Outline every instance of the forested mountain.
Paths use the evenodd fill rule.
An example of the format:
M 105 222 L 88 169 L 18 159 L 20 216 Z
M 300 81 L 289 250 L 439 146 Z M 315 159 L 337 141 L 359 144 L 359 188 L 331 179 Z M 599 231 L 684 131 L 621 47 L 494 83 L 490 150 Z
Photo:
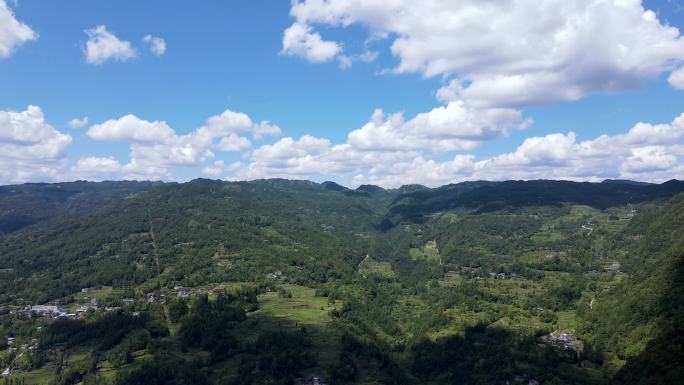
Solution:
M 332 384 L 545 384 L 676 383 L 682 376 L 684 214 L 684 182 L 672 181 L 657 185 L 615 180 L 598 183 L 551 181 L 468 182 L 431 189 L 417 184 L 390 190 L 368 184 L 353 190 L 332 182 L 319 183 L 273 179 L 239 183 L 197 179 L 187 183 L 124 182 L 41 184 L 0 187 L 0 359 L 7 384 L 303 384 L 315 381 Z
M 146 190 L 156 184 L 152 182 L 103 182 L 99 183 L 85 182 L 74 182 L 70 183 L 50 184 L 43 183 L 8 186 L 0 186 L 0 234 L 15 232 L 29 226 L 49 222 L 53 223 L 65 217 L 88 213 L 117 205 L 127 198 L 133 197 L 136 193 Z

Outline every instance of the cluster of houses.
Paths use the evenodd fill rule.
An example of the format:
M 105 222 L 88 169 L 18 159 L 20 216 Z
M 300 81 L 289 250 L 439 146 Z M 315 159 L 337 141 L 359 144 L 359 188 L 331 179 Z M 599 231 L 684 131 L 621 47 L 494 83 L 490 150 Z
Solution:
M 29 343 L 24 343 L 20 345 L 16 344 L 16 337 L 7 337 L 7 343 L 9 353 L 19 352 L 19 354 L 10 362 L 8 367 L 0 374 L 0 378 L 9 378 L 12 374 L 12 368 L 17 359 L 21 357 L 26 351 L 34 350 L 38 348 L 38 339 L 34 338 L 30 339 Z
M 95 298 L 91 298 L 88 304 L 82 305 L 74 311 L 72 312 L 60 306 L 47 304 L 27 306 L 22 309 L 13 309 L 9 312 L 11 315 L 23 317 L 38 316 L 52 319 L 59 318 L 82 319 L 87 311 L 100 309 L 100 302 Z M 85 288 L 81 291 L 85 293 L 92 289 L 88 288 Z
M 541 342 L 546 344 L 555 346 L 574 351 L 579 355 L 580 351 L 580 341 L 573 336 L 570 331 L 564 330 L 566 331 L 556 331 L 550 334 L 540 337 Z
M 205 294 L 217 294 L 223 291 L 226 287 L 222 285 L 209 290 L 202 287 L 198 288 L 192 288 L 180 286 L 174 286 L 173 289 L 174 294 L 176 294 L 176 297 L 184 298 L 188 298 L 194 294 L 204 295 Z M 161 294 L 161 297 L 164 297 L 164 294 Z
M 10 353 L 15 352 L 20 352 L 33 350 L 37 349 L 38 345 L 38 338 L 32 338 L 28 343 L 24 343 L 20 345 L 16 344 L 16 337 L 7 337 L 6 343 L 8 347 L 8 350 Z
M 174 286 L 173 290 L 176 296 L 180 298 L 185 298 L 190 297 L 193 293 L 192 289 L 183 287 L 184 286 Z
M 65 317 L 71 319 L 80 319 L 91 309 L 98 310 L 100 306 L 98 300 L 94 298 L 90 301 L 90 306 L 86 305 L 82 305 L 74 312 L 70 312 L 60 306 L 52 305 L 34 305 L 17 313 L 24 313 L 33 314 L 48 318 L 54 318 Z
M 28 317 L 33 315 L 37 315 L 43 317 L 50 318 L 67 317 L 71 314 L 64 309 L 58 306 L 54 305 L 32 305 L 18 310 L 14 309 L 10 311 L 10 315 L 20 316 L 24 316 Z

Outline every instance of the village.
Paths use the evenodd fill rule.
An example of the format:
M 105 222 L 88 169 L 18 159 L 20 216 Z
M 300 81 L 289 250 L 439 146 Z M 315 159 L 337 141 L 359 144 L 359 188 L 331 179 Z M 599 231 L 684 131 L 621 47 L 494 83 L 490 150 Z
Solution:
M 59 304 L 55 303 L 31 305 L 5 309 L 6 313 L 14 317 L 23 318 L 39 318 L 48 322 L 62 318 L 77 320 L 83 319 L 89 314 L 93 314 L 97 312 L 111 312 L 140 305 L 159 303 L 165 305 L 167 300 L 167 294 L 182 298 L 188 298 L 194 295 L 216 295 L 226 290 L 224 285 L 217 286 L 212 289 L 198 288 L 189 288 L 176 284 L 172 289 L 151 291 L 138 298 L 120 298 L 112 287 L 86 287 L 74 296 L 74 302 L 67 304 Z M 12 376 L 15 362 L 27 352 L 39 349 L 39 339 L 35 337 L 5 336 L 6 351 L 15 358 L 0 374 L 0 378 L 8 378 Z M 140 316 L 140 311 L 132 311 L 132 316 Z M 35 331 L 39 333 L 43 326 L 38 326 Z M 321 381 L 314 383 L 324 385 Z

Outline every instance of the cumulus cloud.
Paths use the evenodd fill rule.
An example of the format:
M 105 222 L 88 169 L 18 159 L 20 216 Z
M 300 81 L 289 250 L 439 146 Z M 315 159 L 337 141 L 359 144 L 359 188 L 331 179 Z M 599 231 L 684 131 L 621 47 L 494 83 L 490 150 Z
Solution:
M 247 138 L 241 137 L 233 133 L 231 133 L 226 136 L 222 137 L 218 143 L 216 144 L 216 148 L 222 151 L 227 152 L 237 152 L 243 149 L 251 147 L 251 142 Z
M 678 165 L 678 158 L 673 154 L 669 153 L 667 148 L 660 146 L 648 146 L 650 147 L 635 148 L 631 150 L 631 154 L 622 164 L 620 168 L 621 172 L 634 173 L 642 173 L 667 170 L 670 170 Z
M 17 20 L 5 0 L 0 0 L 0 59 L 9 57 L 17 46 L 24 44 L 24 43 L 38 38 L 38 34 L 25 24 Z
M 365 151 L 357 149 L 348 144 L 333 145 L 328 139 L 305 135 L 298 139 L 286 137 L 271 145 L 264 145 L 254 150 L 249 157 L 249 162 L 242 165 L 229 179 L 246 180 L 277 177 L 296 179 L 328 179 L 332 177 L 342 179 L 346 176 L 365 172 L 376 167 L 382 168 L 400 161 L 408 156 L 419 156 L 417 151 Z
M 426 76 L 444 76 L 455 78 L 439 95 L 444 101 L 465 100 L 471 105 L 481 107 L 521 107 L 558 101 L 575 100 L 597 92 L 617 92 L 639 87 L 643 80 L 656 78 L 661 73 L 671 71 L 684 60 L 684 40 L 677 29 L 661 23 L 654 12 L 644 9 L 640 0 L 605 0 L 551 1 L 521 0 L 489 1 L 469 0 L 454 2 L 445 1 L 375 0 L 294 0 L 290 13 L 297 21 L 285 32 L 285 36 L 294 35 L 293 28 L 299 36 L 316 36 L 317 42 L 324 39 L 313 29 L 317 25 L 343 28 L 353 24 L 365 25 L 374 39 L 391 39 L 391 52 L 400 60 L 394 72 L 419 72 Z M 329 59 L 339 53 L 340 45 L 328 40 L 329 51 L 324 57 Z M 301 45 L 293 53 L 306 56 L 308 51 Z M 285 41 L 302 41 L 302 39 L 284 39 L 284 50 L 288 51 Z M 677 75 L 673 75 L 672 85 L 678 84 Z
M 126 61 L 137 56 L 130 42 L 121 40 L 107 29 L 105 25 L 99 25 L 94 28 L 85 30 L 89 38 L 85 46 L 86 61 L 90 64 L 101 64 L 108 60 Z
M 72 136 L 60 132 L 46 122 L 42 110 L 36 106 L 30 106 L 24 111 L 0 111 L 0 162 L 3 166 L 0 170 L 0 183 L 16 183 L 40 180 L 54 180 L 59 179 L 60 173 L 66 162 L 66 150 L 72 140 Z
M 164 39 L 160 37 L 156 37 L 151 35 L 147 35 L 143 38 L 143 42 L 147 43 L 151 52 L 156 55 L 159 56 L 163 55 L 166 51 L 166 43 Z
M 280 127 L 272 124 L 268 121 L 263 120 L 257 124 L 256 123 L 252 125 L 251 130 L 254 139 L 259 140 L 267 136 L 280 136 L 282 133 Z
M 229 110 L 208 118 L 202 126 L 186 134 L 179 134 L 163 121 L 147 121 L 131 115 L 92 126 L 87 135 L 96 140 L 121 140 L 130 143 L 130 159 L 126 164 L 110 157 L 88 157 L 80 159 L 70 170 L 74 178 L 101 179 L 178 179 L 180 168 L 192 167 L 208 176 L 230 180 L 246 180 L 275 177 L 321 180 L 334 179 L 348 185 L 371 183 L 391 187 L 414 183 L 434 186 L 470 180 L 557 179 L 597 181 L 608 178 L 623 178 L 660 182 L 673 178 L 684 178 L 684 113 L 667 123 L 657 124 L 639 122 L 623 133 L 581 140 L 574 132 L 559 132 L 525 138 L 513 151 L 480 158 L 466 152 L 447 156 L 444 152 L 453 152 L 455 148 L 468 148 L 470 141 L 476 145 L 485 140 L 506 134 L 506 130 L 519 129 L 526 121 L 517 114 L 511 121 L 505 114 L 492 113 L 488 125 L 470 118 L 466 106 L 452 103 L 406 121 L 401 114 L 388 115 L 378 110 L 363 127 L 350 132 L 346 142 L 337 144 L 326 138 L 307 135 L 298 138 L 286 137 L 250 150 L 252 142 L 245 136 L 254 133 L 267 123 L 255 123 L 245 114 Z M 63 149 L 71 139 L 46 124 L 38 107 L 31 107 L 23 113 L 3 112 L 0 116 L 0 144 L 21 147 L 57 143 L 56 149 L 43 155 L 43 168 L 23 167 L 37 175 L 49 175 L 56 179 L 63 164 Z M 216 158 L 215 153 L 223 151 L 242 152 L 241 160 L 230 163 Z M 456 129 L 444 128 L 442 124 L 455 125 Z M 12 152 L 2 147 L 3 157 Z M 478 111 L 477 120 L 488 114 Z M 438 143 L 440 136 L 447 145 Z M 498 127 L 495 131 L 484 127 Z M 510 120 L 513 126 L 505 128 Z
M 78 160 L 76 164 L 72 167 L 71 171 L 74 178 L 81 179 L 99 181 L 103 180 L 120 178 L 123 167 L 120 162 L 112 157 L 85 157 Z
M 164 121 L 149 121 L 143 120 L 131 114 L 116 119 L 108 120 L 101 124 L 94 125 L 87 131 L 87 135 L 92 139 L 102 141 L 126 141 L 144 143 L 165 142 L 172 138 L 175 134 L 174 130 Z
M 677 70 L 672 72 L 668 78 L 668 81 L 671 86 L 679 89 L 684 90 L 684 67 L 681 67 Z
M 242 167 L 242 163 L 240 161 L 227 164 L 224 160 L 219 160 L 214 162 L 210 165 L 203 168 L 201 173 L 214 177 L 220 177 L 227 172 L 232 172 Z
M 172 169 L 177 166 L 193 165 L 210 158 L 214 155 L 211 149 L 214 138 L 206 133 L 206 129 L 200 130 L 184 135 L 178 135 L 165 121 L 148 121 L 129 114 L 118 119 L 109 120 L 101 124 L 93 125 L 86 134 L 92 139 L 100 141 L 119 141 L 128 142 L 130 146 L 130 162 L 120 168 L 126 178 L 137 179 L 168 179 L 172 177 Z
M 219 114 L 208 118 L 204 125 L 186 134 L 180 135 L 164 121 L 148 121 L 131 114 L 91 126 L 87 132 L 87 136 L 96 141 L 122 141 L 130 144 L 130 161 L 116 168 L 113 158 L 83 158 L 83 165 L 78 165 L 73 169 L 75 173 L 87 174 L 91 169 L 96 173 L 97 167 L 87 168 L 100 162 L 111 166 L 105 174 L 109 177 L 113 173 L 118 173 L 128 179 L 173 179 L 175 168 L 182 167 L 196 166 L 214 157 L 215 151 L 228 152 L 238 152 L 251 147 L 251 141 L 242 135 L 251 134 L 256 141 L 267 135 L 280 135 L 280 128 L 266 121 L 256 123 L 244 113 L 227 110 Z
M 285 30 L 283 38 L 283 46 L 282 50 L 283 54 L 300 56 L 311 62 L 318 63 L 329 61 L 339 54 L 342 50 L 341 44 L 331 41 L 326 41 L 322 39 L 320 34 L 316 32 L 312 32 L 312 28 L 305 24 L 299 23 L 295 23 Z
M 235 134 L 251 132 L 254 138 L 258 140 L 266 136 L 278 136 L 282 133 L 280 127 L 276 126 L 265 120 L 258 123 L 253 122 L 251 118 L 245 113 L 227 110 L 222 113 L 208 118 L 206 122 L 207 129 L 215 136 L 223 136 L 231 134 Z
M 428 149 L 435 152 L 441 152 L 472 149 L 484 141 L 507 135 L 510 130 L 525 129 L 532 121 L 524 119 L 519 111 L 511 109 L 474 109 L 467 107 L 461 100 L 444 106 L 435 108 L 429 112 L 417 114 L 413 119 L 406 121 L 401 113 L 387 116 L 380 110 L 376 110 L 369 122 L 360 129 L 352 131 L 348 137 L 348 142 L 355 147 L 362 149 L 399 150 L 404 149 Z
M 290 158 L 313 155 L 326 151 L 331 147 L 331 142 L 327 139 L 319 138 L 309 135 L 305 135 L 298 140 L 288 137 L 284 138 L 271 145 L 264 145 L 257 149 L 252 154 L 252 158 L 258 161 L 277 162 L 281 160 L 285 160 Z
M 80 128 L 85 126 L 89 123 L 89 119 L 87 116 L 81 119 L 77 118 L 71 119 L 68 123 L 69 127 L 73 129 Z
M 348 143 L 334 145 L 325 138 L 304 136 L 299 139 L 284 138 L 274 144 L 262 146 L 251 152 L 247 162 L 236 170 L 233 179 L 250 179 L 270 177 L 280 177 L 321 180 L 336 176 L 340 182 L 354 185 L 370 183 L 393 187 L 414 182 L 432 186 L 468 180 L 543 179 L 559 179 L 596 181 L 608 178 L 626 178 L 659 182 L 667 179 L 684 177 L 684 168 L 681 161 L 684 157 L 684 145 L 680 144 L 684 136 L 684 113 L 668 124 L 638 123 L 626 132 L 618 135 L 602 135 L 593 139 L 580 141 L 575 133 L 555 133 L 525 139 L 514 151 L 480 159 L 471 154 L 458 154 L 447 160 L 436 160 L 430 156 L 434 151 L 430 148 L 412 147 L 391 142 L 387 145 L 363 146 L 353 143 L 354 136 L 350 133 Z M 388 117 L 377 111 L 370 123 L 374 127 L 384 125 L 400 126 L 406 124 L 400 116 Z

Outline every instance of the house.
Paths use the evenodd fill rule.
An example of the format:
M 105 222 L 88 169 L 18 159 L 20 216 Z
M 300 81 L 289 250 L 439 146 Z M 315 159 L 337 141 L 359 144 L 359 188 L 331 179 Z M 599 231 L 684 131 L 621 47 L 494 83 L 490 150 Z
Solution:
M 152 303 L 156 301 L 157 297 L 157 293 L 155 292 L 148 292 L 150 293 L 146 293 L 146 295 L 148 303 Z
M 133 305 L 135 301 L 131 298 L 126 298 L 121 300 L 124 306 L 126 306 Z
M 178 297 L 185 298 L 189 297 L 192 294 L 190 289 L 182 287 L 183 286 L 175 286 L 174 289 L 174 291 Z
M 325 385 L 321 376 L 315 375 L 310 375 L 310 376 L 303 378 L 299 378 L 295 379 L 294 384 L 297 385 Z
M 66 311 L 62 309 L 57 306 L 51 305 L 35 305 L 31 307 L 30 312 L 38 314 L 42 316 L 56 317 L 66 315 Z
M 272 279 L 278 278 L 282 276 L 282 272 L 280 271 L 277 271 L 269 273 L 267 275 L 268 278 L 274 278 Z

